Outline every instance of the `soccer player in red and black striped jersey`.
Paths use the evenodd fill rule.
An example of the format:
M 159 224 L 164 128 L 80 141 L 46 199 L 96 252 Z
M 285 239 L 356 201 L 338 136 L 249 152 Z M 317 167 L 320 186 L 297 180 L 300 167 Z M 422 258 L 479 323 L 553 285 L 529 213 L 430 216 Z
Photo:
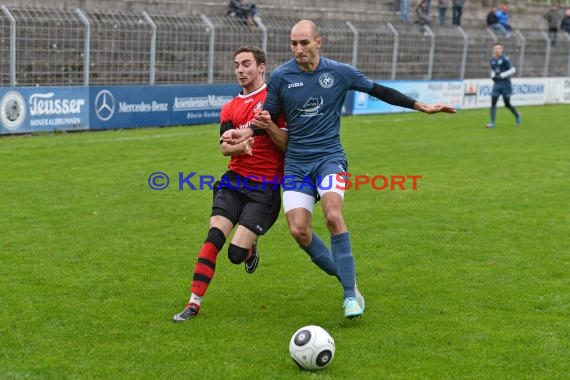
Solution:
M 257 135 L 237 144 L 232 144 L 219 140 L 222 154 L 231 157 L 227 171 L 214 186 L 214 196 L 209 230 L 205 241 L 199 252 L 193 275 L 190 298 L 184 310 L 172 317 L 174 322 L 183 322 L 198 315 L 203 297 L 214 275 L 217 257 L 231 231 L 236 227 L 232 240 L 228 247 L 228 257 L 233 264 L 245 263 L 245 272 L 254 273 L 259 259 L 257 252 L 257 237 L 266 233 L 276 220 L 280 211 L 281 198 L 279 185 L 283 175 L 283 155 L 288 139 L 285 123 L 283 117 L 275 123 L 266 117 L 262 130 L 258 130 Z M 237 49 L 234 54 L 235 73 L 238 81 L 243 90 L 234 99 L 223 106 L 220 117 L 220 137 L 226 130 L 251 128 L 253 120 L 262 110 L 266 95 L 266 85 L 264 81 L 265 63 L 265 54 L 260 48 L 243 46 Z

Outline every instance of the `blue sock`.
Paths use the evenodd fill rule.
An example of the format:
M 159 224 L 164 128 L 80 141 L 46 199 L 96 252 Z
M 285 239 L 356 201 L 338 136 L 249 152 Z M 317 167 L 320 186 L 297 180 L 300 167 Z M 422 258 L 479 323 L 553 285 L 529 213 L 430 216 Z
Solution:
M 322 270 L 330 275 L 337 276 L 337 268 L 330 252 L 328 248 L 320 238 L 314 233 L 311 243 L 306 247 L 301 247 L 311 258 L 312 261 Z
M 497 107 L 496 106 L 492 106 L 491 109 L 491 122 L 493 125 L 495 124 L 496 116 Z
M 349 233 L 345 232 L 337 235 L 331 236 L 332 255 L 336 265 L 338 273 L 338 276 L 342 284 L 344 291 L 344 298 L 349 297 L 356 297 L 355 290 L 355 270 L 354 259 L 352 255 Z

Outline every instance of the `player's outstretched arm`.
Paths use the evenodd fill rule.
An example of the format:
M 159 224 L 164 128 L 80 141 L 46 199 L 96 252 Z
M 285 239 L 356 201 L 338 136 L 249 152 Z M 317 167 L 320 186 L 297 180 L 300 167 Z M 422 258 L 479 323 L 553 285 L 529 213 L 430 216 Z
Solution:
M 430 114 L 442 112 L 450 113 L 454 113 L 457 111 L 451 106 L 440 103 L 429 105 L 418 101 L 392 88 L 380 85 L 381 84 L 374 83 L 372 88 L 369 92 L 369 94 L 389 104 L 411 109 Z
M 417 101 L 416 101 L 414 105 L 414 109 L 424 113 L 430 114 L 441 113 L 439 112 L 448 113 L 456 113 L 456 109 L 452 106 L 441 103 L 431 104 L 430 105 Z

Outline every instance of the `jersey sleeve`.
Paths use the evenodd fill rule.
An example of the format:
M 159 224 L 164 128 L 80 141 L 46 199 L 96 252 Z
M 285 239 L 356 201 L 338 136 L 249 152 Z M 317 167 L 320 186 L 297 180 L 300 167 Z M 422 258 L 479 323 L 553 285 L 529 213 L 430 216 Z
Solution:
M 275 72 L 271 74 L 267 87 L 267 93 L 263 108 L 269 112 L 273 120 L 276 121 L 278 120 L 279 116 L 282 112 L 281 106 L 280 91 L 279 87 L 280 79 L 279 73 Z
M 352 90 L 368 93 L 371 90 L 374 82 L 364 75 L 361 71 L 350 65 L 346 64 L 342 65 L 343 69 L 343 75 L 349 84 L 349 89 Z
M 226 104 L 222 107 L 220 114 L 220 123 L 229 122 L 231 122 L 232 119 L 230 111 L 230 106 L 231 102 Z

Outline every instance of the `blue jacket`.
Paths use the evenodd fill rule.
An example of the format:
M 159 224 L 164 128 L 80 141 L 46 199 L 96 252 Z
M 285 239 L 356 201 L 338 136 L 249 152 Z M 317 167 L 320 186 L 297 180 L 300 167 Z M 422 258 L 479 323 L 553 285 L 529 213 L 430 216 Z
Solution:
M 498 19 L 500 24 L 504 25 L 508 25 L 509 23 L 509 17 L 508 13 L 501 10 L 496 11 L 496 15 Z

